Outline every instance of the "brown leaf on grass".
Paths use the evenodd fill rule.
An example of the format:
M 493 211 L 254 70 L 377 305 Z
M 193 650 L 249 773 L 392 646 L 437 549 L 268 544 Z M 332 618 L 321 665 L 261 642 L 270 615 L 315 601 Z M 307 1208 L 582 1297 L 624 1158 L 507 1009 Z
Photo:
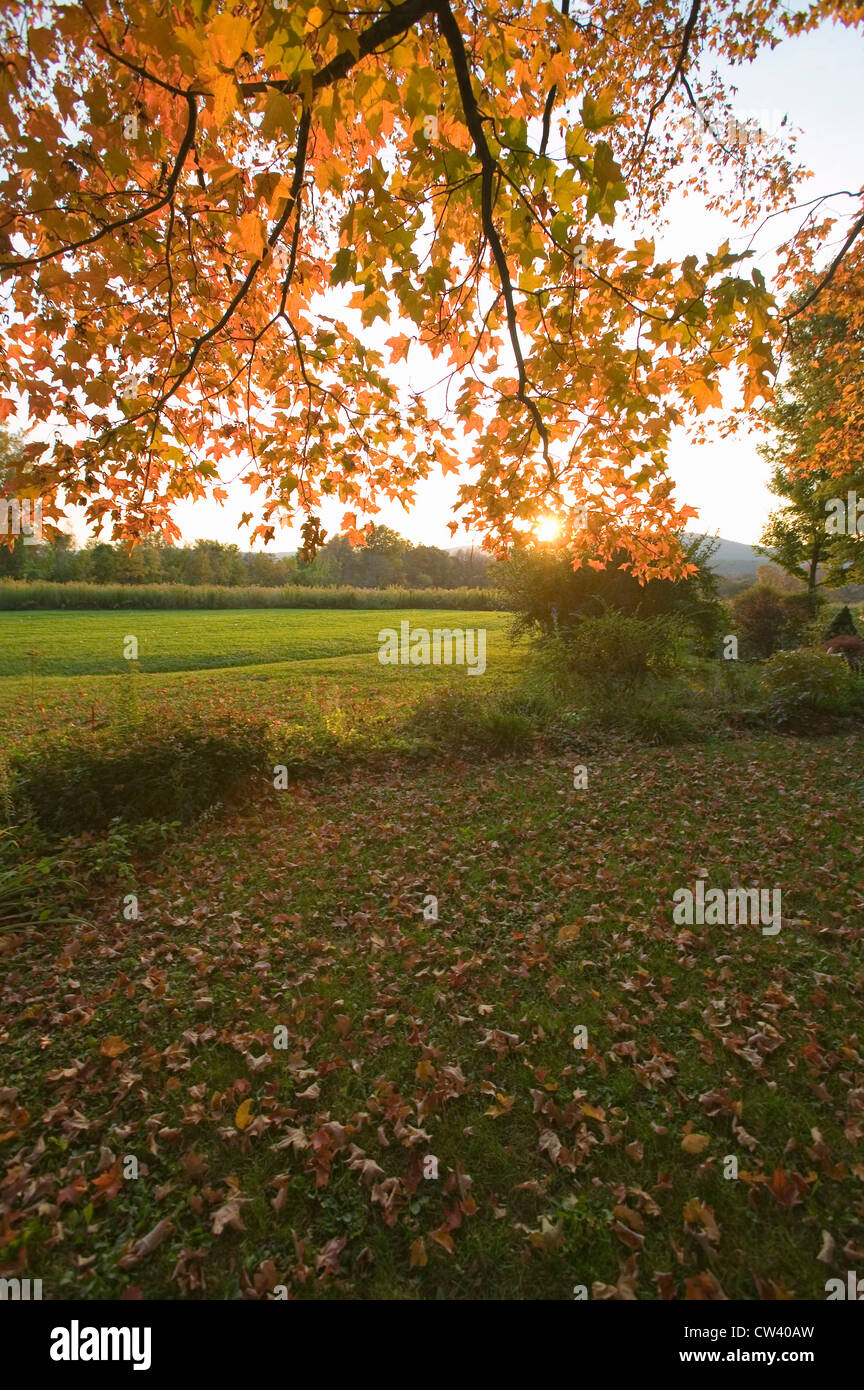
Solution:
M 709 1272 L 705 1271 L 695 1276 L 685 1278 L 685 1301 L 727 1301 L 727 1297 L 714 1275 Z
M 78 1175 L 70 1184 L 60 1190 L 57 1195 L 57 1205 L 60 1206 L 78 1201 L 86 1192 L 88 1187 L 88 1180 L 82 1175 Z
M 661 1272 L 657 1271 L 652 1277 L 657 1287 L 660 1299 L 665 1301 L 677 1299 L 677 1290 L 673 1276 L 670 1272 Z
M 205 1171 L 209 1165 L 209 1161 L 206 1155 L 198 1154 L 194 1147 L 182 1156 L 180 1160 L 182 1168 L 189 1177 L 198 1177 Z
M 617 1284 L 611 1285 L 596 1281 L 592 1284 L 592 1298 L 596 1300 L 608 1300 L 635 1301 L 638 1296 L 638 1254 L 632 1254 L 620 1267 L 620 1275 Z
M 558 934 L 558 943 L 564 943 L 578 940 L 581 932 L 582 923 L 573 923 L 560 927 Z
M 241 1231 L 245 1229 L 240 1213 L 241 1204 L 251 1199 L 245 1198 L 232 1198 L 226 1202 L 212 1214 L 211 1221 L 213 1233 L 218 1236 L 228 1227 L 235 1230 Z
M 704 1234 L 711 1243 L 718 1244 L 720 1240 L 720 1231 L 712 1208 L 697 1198 L 692 1198 L 684 1205 L 683 1214 L 688 1227 L 701 1227 L 700 1234 Z M 692 1230 L 687 1234 L 693 1234 Z
M 542 1132 L 538 1142 L 538 1146 L 541 1152 L 547 1153 L 552 1164 L 556 1164 L 561 1153 L 563 1147 L 559 1138 L 552 1130 L 547 1129 Z
M 635 1231 L 620 1221 L 613 1221 L 610 1225 L 611 1230 L 625 1246 L 632 1250 L 639 1250 L 644 1246 L 645 1236 Z
M 782 1168 L 775 1168 L 768 1189 L 779 1204 L 787 1209 L 800 1203 L 810 1190 L 808 1180 L 798 1173 L 793 1171 L 787 1174 Z
M 832 1264 L 835 1256 L 836 1244 L 834 1239 L 830 1232 L 822 1230 L 822 1246 L 816 1258 L 821 1262 L 828 1264 Z
M 564 1241 L 564 1231 L 562 1222 L 554 1222 L 544 1215 L 540 1220 L 539 1227 L 535 1232 L 523 1227 L 528 1235 L 531 1243 L 534 1247 L 544 1252 L 549 1252 L 562 1248 Z
M 430 1234 L 430 1239 L 434 1241 L 448 1253 L 453 1255 L 454 1247 L 452 1238 L 446 1224 Z
M 261 1297 L 267 1293 L 272 1293 L 278 1284 L 285 1282 L 281 1277 L 274 1260 L 270 1258 L 263 1261 L 252 1277 L 252 1288 L 256 1296 Z
M 613 1209 L 613 1217 L 617 1220 L 622 1222 L 632 1230 L 642 1233 L 645 1229 L 644 1219 L 639 1211 L 633 1210 L 622 1204 L 616 1204 Z
M 128 1050 L 129 1046 L 122 1037 L 115 1035 L 110 1035 L 103 1040 L 100 1049 L 102 1055 L 112 1059 L 117 1057 Z
M 410 1249 L 410 1254 L 409 1267 L 413 1268 L 417 1267 L 422 1268 L 428 1264 L 428 1256 L 425 1247 L 425 1243 L 422 1237 L 419 1237 L 412 1242 Z
M 147 1235 L 141 1238 L 133 1244 L 131 1249 L 119 1259 L 118 1264 L 122 1269 L 132 1267 L 151 1254 L 174 1230 L 174 1223 L 166 1217 L 158 1223 Z
M 171 1276 L 172 1280 L 177 1282 L 184 1293 L 203 1292 L 206 1288 L 206 1281 L 202 1267 L 207 1255 L 207 1251 L 204 1247 L 194 1250 L 185 1247 L 180 1253 Z
M 93 1181 L 93 1188 L 106 1200 L 117 1195 L 123 1184 L 123 1161 L 118 1158 L 110 1168 L 100 1173 Z
M 315 1263 L 319 1279 L 324 1279 L 329 1276 L 337 1276 L 342 1272 L 339 1257 L 347 1242 L 347 1237 L 334 1238 L 329 1240 L 315 1257 Z

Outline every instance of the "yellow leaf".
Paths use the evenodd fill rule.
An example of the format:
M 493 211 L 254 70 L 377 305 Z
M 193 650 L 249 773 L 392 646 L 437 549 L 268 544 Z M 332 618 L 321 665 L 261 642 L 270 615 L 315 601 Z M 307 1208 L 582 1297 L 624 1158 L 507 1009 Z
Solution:
M 242 1130 L 246 1128 L 251 1121 L 252 1100 L 247 1098 L 238 1108 L 235 1115 L 235 1125 L 237 1129 Z
M 213 117 L 215 125 L 221 126 L 237 107 L 237 88 L 235 80 L 232 74 L 221 74 L 212 81 L 214 101 Z
M 577 923 L 563 926 L 559 929 L 558 936 L 558 942 L 576 941 L 581 933 L 581 925 Z
M 253 212 L 245 215 L 239 219 L 236 229 L 235 238 L 238 245 L 241 249 L 255 259 L 262 258 L 267 243 L 265 238 L 263 225 L 259 216 Z
M 255 32 L 249 20 L 241 18 L 232 13 L 224 13 L 215 17 L 208 26 L 208 47 L 215 62 L 232 68 L 243 53 L 254 51 L 255 43 Z
M 411 1244 L 410 1251 L 410 1267 L 424 1267 L 428 1264 L 428 1259 L 423 1238 L 419 1237 Z
M 119 1056 L 128 1049 L 129 1045 L 120 1037 L 116 1035 L 112 1035 L 105 1038 L 102 1043 L 100 1050 L 103 1055 L 110 1058 L 115 1058 Z
M 681 1148 L 689 1154 L 699 1154 L 710 1144 L 710 1136 L 706 1134 L 696 1133 L 689 1133 L 683 1138 Z

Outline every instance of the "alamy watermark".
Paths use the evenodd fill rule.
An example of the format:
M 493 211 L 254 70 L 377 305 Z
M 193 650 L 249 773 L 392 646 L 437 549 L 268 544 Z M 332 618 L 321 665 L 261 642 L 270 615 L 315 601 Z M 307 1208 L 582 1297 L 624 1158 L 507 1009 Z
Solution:
M 21 537 L 24 545 L 37 545 L 42 543 L 42 499 L 14 498 L 0 498 L 0 539 L 4 536 Z
M 828 1301 L 848 1300 L 855 1301 L 864 1301 L 864 1278 L 859 1279 L 855 1271 L 848 1271 L 845 1286 L 842 1278 L 831 1278 L 826 1281 L 825 1286 Z
M 761 924 L 763 936 L 776 936 L 782 928 L 782 889 L 730 888 L 708 887 L 702 879 L 698 879 L 693 888 L 677 888 L 673 894 L 673 922 L 678 925 L 716 925 Z
M 849 490 L 846 499 L 832 498 L 825 502 L 826 517 L 825 528 L 828 535 L 864 535 L 864 496 L 859 500 L 855 490 Z
M 0 1301 L 38 1301 L 42 1299 L 42 1279 L 23 1279 L 15 1278 L 0 1278 Z
M 52 1330 L 49 1354 L 52 1361 L 117 1361 L 132 1362 L 133 1371 L 150 1369 L 152 1332 L 150 1327 L 110 1327 L 80 1326 L 78 1320 L 72 1319 L 70 1327 L 58 1326 Z
M 425 628 L 412 628 L 408 620 L 402 620 L 399 632 L 391 628 L 380 630 L 378 634 L 379 649 L 378 658 L 380 664 L 423 665 L 465 665 L 469 676 L 484 674 L 486 667 L 486 629 L 434 629 L 431 633 Z

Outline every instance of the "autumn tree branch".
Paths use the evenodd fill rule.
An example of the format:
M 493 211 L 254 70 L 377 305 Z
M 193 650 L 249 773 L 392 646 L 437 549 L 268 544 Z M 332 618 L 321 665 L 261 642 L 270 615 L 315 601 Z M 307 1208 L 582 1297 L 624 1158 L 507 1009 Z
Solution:
M 322 68 L 306 79 L 313 91 L 329 86 L 343 77 L 359 62 L 379 49 L 381 45 L 405 32 L 421 19 L 435 11 L 435 0 L 403 0 L 356 36 L 356 54 L 349 49 L 340 53 Z M 298 93 L 303 87 L 303 77 L 241 82 L 238 89 L 245 95 L 256 95 L 274 89 L 286 94 Z
M 551 116 L 557 94 L 557 84 L 553 84 L 548 93 L 544 109 L 542 121 L 542 134 L 539 152 L 539 156 L 545 156 L 551 127 Z M 561 13 L 569 18 L 570 0 L 562 0 L 562 8 Z
M 217 322 L 195 340 L 184 366 L 167 391 L 163 392 L 147 411 L 159 411 L 175 393 L 191 372 L 201 351 L 207 343 L 225 328 L 239 305 L 245 297 L 265 258 L 261 256 L 254 260 L 239 287 Z M 303 181 L 311 122 L 311 109 L 305 106 L 299 124 L 291 190 L 284 209 L 268 238 L 268 250 L 272 250 L 298 204 Z
M 468 58 L 461 32 L 447 0 L 439 0 L 437 11 L 440 28 L 451 55 L 459 89 L 465 120 L 481 165 L 481 217 L 483 232 L 491 248 L 504 297 L 509 335 L 517 367 L 519 386 L 517 397 L 528 410 L 541 440 L 544 459 L 551 473 L 548 432 L 537 405 L 527 394 L 528 379 L 519 336 L 512 280 L 500 237 L 494 221 L 493 179 L 498 165 L 489 147 L 483 127 L 483 121 L 472 86 Z
M 854 242 L 864 229 L 864 213 L 861 214 L 851 229 L 844 243 L 825 273 L 816 285 L 807 295 L 799 305 L 782 316 L 784 321 L 788 321 L 806 310 L 833 280 L 846 254 Z
M 692 0 L 691 10 L 684 31 L 680 52 L 672 73 L 665 88 L 659 97 L 652 103 L 646 127 L 637 156 L 637 162 L 641 159 L 647 145 L 653 121 L 678 79 L 683 73 L 684 64 L 687 58 L 690 44 L 694 29 L 701 7 L 701 0 Z
M 196 94 L 187 92 L 183 94 L 188 106 L 188 117 L 185 132 L 163 195 L 158 199 L 135 212 L 100 226 L 97 231 L 77 241 L 65 244 L 54 250 L 32 257 L 26 257 L 0 263 L 0 271 L 16 270 L 25 267 L 38 265 L 62 255 L 66 255 L 93 244 L 114 232 L 150 217 L 172 202 L 187 157 L 194 144 L 198 113 Z

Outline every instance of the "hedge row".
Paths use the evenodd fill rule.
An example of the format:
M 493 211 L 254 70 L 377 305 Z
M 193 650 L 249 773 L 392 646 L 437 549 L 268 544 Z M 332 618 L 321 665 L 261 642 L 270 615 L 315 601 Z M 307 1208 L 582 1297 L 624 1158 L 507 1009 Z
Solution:
M 0 581 L 0 610 L 67 609 L 80 610 L 143 609 L 236 609 L 260 608 L 319 609 L 342 608 L 371 609 L 423 609 L 493 610 L 502 606 L 493 590 L 467 588 L 447 589 L 438 588 L 410 589 L 399 588 L 361 589 L 348 586 L 318 587 L 307 586 L 253 587 L 199 586 L 165 584 L 136 585 L 72 583 L 61 584 L 48 581 Z

